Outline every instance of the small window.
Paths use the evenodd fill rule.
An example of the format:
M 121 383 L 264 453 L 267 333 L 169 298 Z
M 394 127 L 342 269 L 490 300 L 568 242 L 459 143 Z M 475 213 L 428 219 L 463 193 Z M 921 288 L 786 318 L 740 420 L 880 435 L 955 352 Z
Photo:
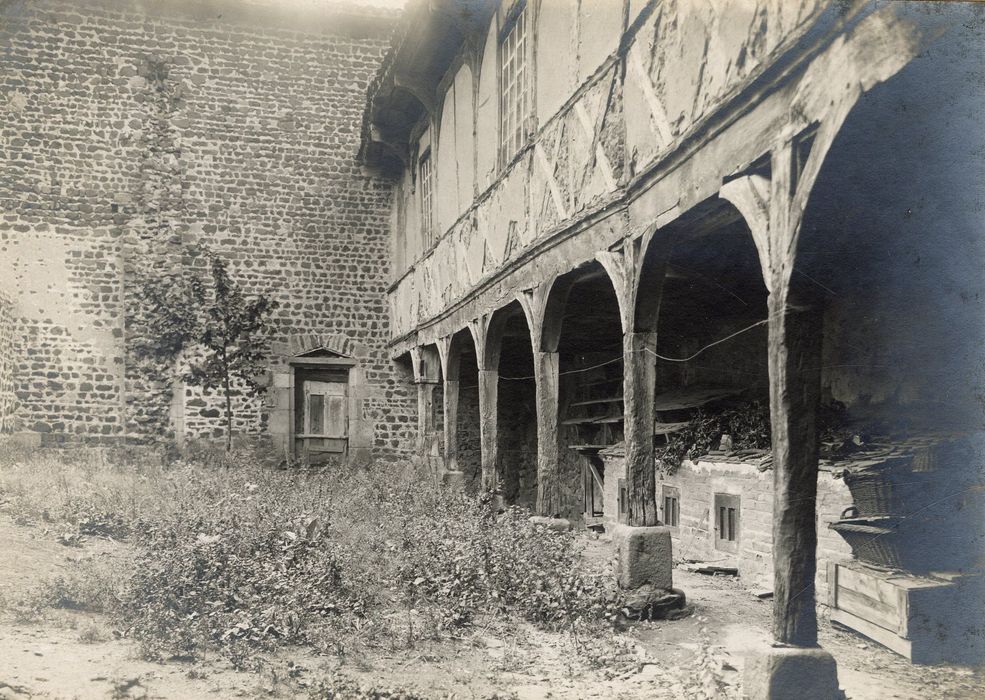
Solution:
M 663 521 L 665 525 L 672 527 L 679 527 L 679 513 L 680 493 L 678 488 L 665 485 L 662 488 L 662 497 Z
M 740 497 L 736 495 L 715 493 L 714 500 L 716 529 L 715 540 L 716 549 L 727 551 L 737 551 L 738 546 L 740 519 Z
M 617 479 L 618 499 L 618 507 L 617 522 L 622 523 L 628 523 L 629 502 L 628 491 L 625 479 Z
M 526 127 L 525 123 L 531 107 L 529 77 L 527 62 L 527 19 L 525 4 L 517 13 L 500 44 L 501 84 L 501 159 L 504 164 L 521 148 L 526 139 Z
M 433 180 L 431 156 L 430 149 L 421 157 L 419 165 L 419 176 L 421 196 L 421 226 L 424 249 L 428 250 L 434 242 L 433 225 Z

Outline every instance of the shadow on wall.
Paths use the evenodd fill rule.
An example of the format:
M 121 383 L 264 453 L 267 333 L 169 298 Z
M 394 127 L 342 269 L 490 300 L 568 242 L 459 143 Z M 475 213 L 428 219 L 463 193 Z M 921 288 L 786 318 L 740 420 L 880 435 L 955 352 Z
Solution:
M 983 415 L 981 399 L 985 366 L 981 349 L 985 344 L 985 176 L 985 133 L 980 124 L 985 110 L 985 67 L 980 52 L 985 30 L 985 8 L 949 6 L 947 13 L 938 13 L 930 3 L 912 3 L 902 9 L 921 25 L 937 25 L 946 19 L 949 28 L 934 45 L 893 78 L 864 95 L 846 121 L 825 162 L 806 213 L 795 273 L 821 288 L 827 302 L 823 384 L 834 399 L 844 402 L 855 414 L 879 414 L 903 430 L 931 427 L 981 428 Z

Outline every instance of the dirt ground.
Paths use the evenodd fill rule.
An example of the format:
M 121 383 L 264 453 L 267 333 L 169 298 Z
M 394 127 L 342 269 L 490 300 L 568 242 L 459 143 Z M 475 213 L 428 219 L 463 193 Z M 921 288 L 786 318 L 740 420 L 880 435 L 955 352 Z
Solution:
M 370 654 L 328 659 L 299 650 L 281 652 L 259 673 L 236 671 L 220 658 L 159 664 L 139 660 L 133 643 L 120 637 L 106 616 L 66 610 L 51 611 L 40 620 L 19 620 L 7 610 L 0 618 L 0 699 L 43 698 L 211 698 L 304 696 L 334 675 L 367 686 L 408 689 L 432 698 L 648 698 L 737 697 L 745 655 L 767 646 L 770 605 L 749 593 L 737 579 L 705 576 L 678 569 L 674 584 L 685 591 L 694 613 L 682 620 L 630 624 L 605 640 L 547 633 L 528 627 L 478 630 L 464 638 L 419 645 L 399 653 Z M 841 685 L 851 700 L 985 698 L 985 675 L 980 671 L 951 667 L 914 666 L 875 643 L 823 623 L 821 642 L 838 660 Z M 122 545 L 89 538 L 79 548 L 59 544 L 57 532 L 17 525 L 0 515 L 0 596 L 9 600 L 95 556 L 121 562 Z M 586 556 L 605 558 L 610 548 L 605 540 L 590 541 Z

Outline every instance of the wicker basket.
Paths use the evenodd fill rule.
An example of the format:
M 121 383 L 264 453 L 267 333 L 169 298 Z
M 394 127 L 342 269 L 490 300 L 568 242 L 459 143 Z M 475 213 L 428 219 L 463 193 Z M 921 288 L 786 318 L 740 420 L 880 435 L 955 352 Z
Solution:
M 916 572 L 926 571 L 931 564 L 927 546 L 926 529 L 921 522 L 888 517 L 843 519 L 828 526 L 834 530 L 848 543 L 857 559 L 861 561 L 879 566 Z
M 914 472 L 910 469 L 911 459 L 894 459 L 876 464 L 850 468 L 845 471 L 844 480 L 850 491 L 855 505 L 861 515 L 871 517 L 897 516 L 907 514 L 921 509 L 931 500 L 928 496 L 935 486 L 937 480 L 933 472 Z

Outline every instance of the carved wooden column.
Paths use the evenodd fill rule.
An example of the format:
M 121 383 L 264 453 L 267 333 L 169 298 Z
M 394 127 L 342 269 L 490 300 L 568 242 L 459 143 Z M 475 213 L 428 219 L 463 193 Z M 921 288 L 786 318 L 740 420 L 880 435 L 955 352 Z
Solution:
M 495 318 L 485 315 L 469 324 L 475 349 L 478 367 L 479 415 L 480 425 L 480 454 L 482 477 L 482 492 L 494 491 L 497 487 L 499 479 L 498 450 L 498 392 L 499 374 L 498 370 L 502 343 L 503 321 L 502 317 Z
M 653 437 L 654 431 L 654 401 L 656 378 L 656 332 L 630 332 L 624 334 L 624 424 L 626 479 L 629 501 L 629 526 L 651 526 L 659 524 L 655 494 L 656 484 Z
M 559 458 L 560 454 L 558 409 L 559 395 L 559 354 L 555 352 L 541 352 L 534 352 L 534 369 L 536 388 L 538 458 L 537 510 L 539 515 L 550 517 L 559 515 L 562 509 L 560 489 Z
M 427 438 L 434 432 L 433 407 L 433 395 L 436 384 L 421 379 L 417 384 L 418 406 L 418 439 L 417 443 L 419 450 L 424 450 L 427 444 Z
M 626 240 L 619 249 L 600 252 L 596 255 L 612 281 L 619 304 L 623 337 L 623 359 L 624 423 L 626 482 L 629 500 L 628 524 L 632 526 L 654 526 L 659 524 L 656 497 L 656 475 L 653 440 L 654 426 L 654 403 L 656 384 L 656 332 L 667 262 L 671 246 L 669 236 L 655 237 L 655 227 L 639 240 Z
M 820 367 L 823 330 L 819 311 L 806 303 L 806 295 L 792 284 L 800 226 L 808 194 L 839 122 L 825 125 L 817 134 L 801 135 L 781 145 L 771 155 L 770 178 L 760 174 L 745 175 L 726 183 L 719 194 L 737 207 L 748 223 L 760 257 L 764 279 L 769 292 L 769 338 L 768 353 L 774 482 L 773 519 L 774 596 L 773 636 L 776 643 L 806 647 L 817 646 L 817 623 L 815 610 L 817 453 L 815 418 L 820 392 Z
M 482 478 L 482 491 L 487 492 L 496 490 L 499 478 L 498 469 L 498 390 L 499 374 L 497 369 L 480 369 L 478 373 L 479 381 L 480 446 L 480 451 Z
M 460 469 L 458 461 L 458 419 L 460 360 L 459 349 L 453 345 L 451 336 L 439 340 L 437 346 L 442 367 L 443 385 L 444 474 L 442 479 L 446 484 L 456 487 L 464 487 L 464 475 Z
M 418 347 L 410 351 L 413 369 L 414 381 L 417 388 L 418 428 L 416 444 L 418 452 L 422 453 L 427 449 L 429 437 L 434 430 L 433 411 L 433 394 L 437 379 L 433 376 L 436 369 L 431 366 L 434 362 L 426 348 Z
M 445 469 L 449 472 L 459 472 L 458 455 L 458 433 L 457 429 L 459 396 L 459 381 L 445 379 L 443 386 L 444 449 Z
M 559 460 L 560 456 L 558 403 L 559 399 L 559 361 L 558 346 L 560 335 L 562 314 L 571 282 L 559 282 L 556 286 L 554 278 L 533 289 L 523 292 L 518 298 L 526 316 L 531 338 L 536 392 L 538 454 L 537 488 L 537 511 L 539 515 L 550 517 L 560 515 L 562 510 Z
M 822 332 L 821 315 L 817 309 L 799 306 L 790 294 L 782 295 L 770 294 L 769 353 L 770 398 L 774 473 L 773 522 L 774 594 L 773 637 L 779 643 L 810 647 L 817 645 L 817 625 L 815 603 L 816 548 L 816 512 L 818 453 L 815 421 L 820 394 Z

